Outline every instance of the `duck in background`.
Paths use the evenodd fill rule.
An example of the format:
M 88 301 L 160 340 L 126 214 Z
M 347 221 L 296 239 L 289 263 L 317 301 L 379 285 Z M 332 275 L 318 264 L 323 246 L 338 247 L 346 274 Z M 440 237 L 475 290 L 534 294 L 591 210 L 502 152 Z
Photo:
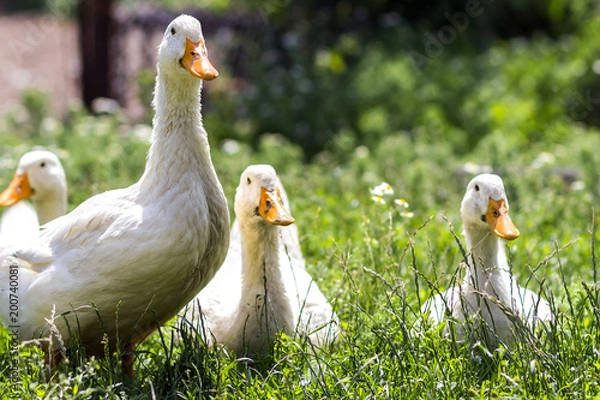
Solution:
M 187 307 L 184 321 L 199 329 L 208 343 L 217 343 L 223 345 L 235 354 L 253 357 L 270 354 L 276 332 L 282 332 L 290 336 L 297 334 L 307 335 L 314 345 L 319 346 L 332 342 L 338 333 L 337 316 L 316 283 L 304 268 L 304 263 L 296 230 L 288 230 L 295 220 L 287 210 L 287 197 L 274 169 L 268 165 L 252 165 L 242 173 L 235 197 L 235 213 L 237 218 L 232 228 L 229 251 L 225 262 L 215 277 Z
M 139 342 L 175 315 L 210 281 L 225 259 L 229 242 L 229 217 L 226 199 L 212 163 L 207 134 L 203 126 L 200 101 L 202 81 L 215 79 L 219 74 L 209 61 L 200 22 L 191 16 L 181 15 L 168 24 L 158 49 L 157 79 L 154 94 L 155 113 L 150 147 L 144 172 L 140 180 L 127 188 L 109 191 L 90 198 L 68 214 L 46 224 L 36 243 L 16 249 L 11 256 L 0 260 L 0 282 L 7 282 L 10 271 L 19 270 L 19 293 L 18 336 L 20 340 L 48 337 L 52 325 L 52 339 L 47 354 L 58 356 L 56 349 L 78 341 L 88 355 L 104 356 L 106 351 L 121 351 L 124 372 L 133 375 L 133 351 Z M 7 284 L 0 287 L 0 319 L 6 323 L 11 321 Z
M 553 317 L 549 303 L 530 290 L 519 286 L 514 280 L 508 265 L 503 240 L 514 240 L 521 235 L 508 215 L 509 207 L 502 180 L 499 176 L 485 173 L 477 176 L 470 181 L 461 205 L 461 213 L 467 248 L 467 272 L 462 286 L 452 288 L 429 299 L 422 307 L 422 313 L 438 324 L 449 318 L 460 323 L 456 325 L 457 339 L 462 340 L 470 334 L 482 339 L 490 348 L 495 348 L 501 343 L 510 344 L 514 339 L 520 321 L 524 321 L 531 326 L 541 321 L 550 321 Z
M 43 150 L 34 150 L 23 155 L 20 160 L 14 178 L 6 190 L 0 194 L 0 207 L 6 207 L 0 220 L 0 253 L 18 244 L 22 244 L 35 239 L 38 234 L 40 224 L 44 224 L 66 213 L 67 205 L 67 184 L 64 169 L 58 157 L 51 152 Z M 28 200 L 34 202 L 32 207 Z

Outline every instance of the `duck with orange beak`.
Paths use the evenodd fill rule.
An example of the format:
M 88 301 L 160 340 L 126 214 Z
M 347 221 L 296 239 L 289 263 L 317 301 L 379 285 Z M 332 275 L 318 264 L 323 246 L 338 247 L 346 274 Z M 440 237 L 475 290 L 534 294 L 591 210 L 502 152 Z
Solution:
M 37 236 L 40 224 L 44 224 L 64 214 L 67 207 L 67 184 L 64 170 L 60 161 L 56 155 L 48 151 L 42 150 L 36 150 L 27 153 L 20 159 L 17 170 L 11 183 L 0 195 L 0 207 L 6 207 L 0 221 L 0 252 L 19 243 L 25 243 L 32 240 Z M 29 200 L 33 201 L 34 207 L 29 204 Z
M 468 186 L 460 208 L 467 247 L 466 277 L 462 286 L 452 288 L 427 300 L 422 309 L 423 313 L 436 323 L 440 323 L 451 315 L 451 321 L 458 322 L 456 332 L 459 339 L 463 339 L 468 335 L 475 340 L 480 340 L 495 349 L 500 343 L 508 344 L 514 341 L 516 329 L 519 325 L 519 321 L 523 320 L 531 325 L 553 319 L 553 314 L 548 303 L 532 291 L 518 286 L 510 272 L 504 248 L 504 240 L 515 240 L 521 235 L 509 216 L 509 207 L 502 180 L 499 176 L 491 174 L 482 174 L 472 179 Z
M 290 242 L 294 235 L 285 233 L 294 226 L 295 220 L 287 209 L 285 191 L 273 168 L 268 165 L 251 165 L 242 173 L 235 197 L 236 220 L 231 231 L 230 247 L 225 262 L 215 277 L 188 306 L 185 311 L 185 320 L 199 330 L 208 342 L 222 345 L 239 356 L 259 357 L 270 354 L 276 333 L 282 332 L 288 335 L 308 335 L 314 345 L 321 346 L 334 340 L 338 332 L 337 317 L 328 301 L 305 269 L 303 256 L 288 250 L 289 246 L 296 248 L 299 244 Z
M 27 340 L 51 336 L 53 348 L 58 350 L 57 331 L 67 347 L 78 341 L 87 354 L 100 357 L 116 351 L 121 351 L 124 372 L 132 377 L 135 347 L 158 327 L 173 317 L 210 281 L 225 259 L 229 242 L 229 214 L 226 200 L 212 161 L 207 133 L 202 123 L 201 94 L 203 80 L 215 79 L 219 75 L 208 60 L 200 21 L 190 16 L 181 14 L 167 26 L 158 49 L 157 75 L 153 102 L 155 110 L 152 135 L 144 172 L 138 181 L 125 188 L 105 192 L 92 197 L 67 214 L 48 223 L 31 245 L 19 247 L 7 257 L 0 257 L 0 322 L 12 324 L 8 300 L 10 271 L 19 271 L 19 340 Z M 56 355 L 47 348 L 49 355 Z

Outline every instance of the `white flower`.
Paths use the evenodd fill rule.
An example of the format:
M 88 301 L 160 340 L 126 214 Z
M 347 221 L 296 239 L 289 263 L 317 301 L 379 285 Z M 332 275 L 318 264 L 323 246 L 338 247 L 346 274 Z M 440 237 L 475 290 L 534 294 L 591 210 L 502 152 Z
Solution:
M 360 159 L 365 158 L 369 156 L 369 149 L 365 146 L 359 146 L 355 148 L 355 153 L 356 157 Z
M 378 195 L 375 195 L 370 198 L 375 202 L 379 204 L 386 204 L 386 203 L 382 196 Z
M 414 214 L 413 212 L 409 212 L 403 211 L 405 212 L 401 212 L 400 215 L 405 218 L 411 218 L 415 215 Z
M 585 183 L 582 181 L 574 181 L 570 186 L 571 189 L 575 191 L 580 191 L 585 189 Z
M 238 141 L 231 139 L 227 139 L 222 143 L 221 147 L 222 151 L 229 155 L 232 155 L 238 153 L 240 149 L 240 145 Z
M 395 199 L 394 202 L 396 205 L 404 208 L 408 208 L 409 207 L 409 203 L 404 199 L 402 198 L 398 198 L 400 199 Z
M 531 167 L 535 169 L 538 169 L 545 165 L 554 163 L 555 159 L 555 157 L 553 154 L 545 152 L 541 152 L 536 159 L 532 162 Z
M 370 193 L 374 196 L 392 195 L 394 192 L 392 188 L 388 183 L 384 182 L 382 182 L 382 183 L 376 186 L 372 189 L 371 188 Z

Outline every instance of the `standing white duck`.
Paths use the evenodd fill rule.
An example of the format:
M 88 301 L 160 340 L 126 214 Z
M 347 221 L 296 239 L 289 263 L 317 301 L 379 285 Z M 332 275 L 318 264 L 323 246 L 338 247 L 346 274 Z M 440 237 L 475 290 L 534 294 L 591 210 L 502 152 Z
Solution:
M 292 244 L 293 232 L 283 233 L 295 220 L 285 208 L 281 193 L 283 189 L 273 168 L 268 165 L 254 165 L 247 168 L 242 174 L 235 198 L 235 211 L 237 219 L 232 230 L 229 251 L 225 262 L 214 278 L 187 307 L 185 318 L 199 328 L 209 343 L 215 342 L 223 345 L 237 355 L 259 356 L 269 354 L 276 332 L 283 332 L 290 336 L 298 333 L 308 335 L 315 345 L 320 346 L 333 341 L 338 332 L 337 317 L 327 300 L 304 268 L 304 260 L 301 254 L 297 257 L 287 251 L 285 242 L 299 247 L 299 243 Z M 205 320 L 199 322 L 200 310 Z M 287 239 L 281 240 L 284 235 Z
M 6 284 L 0 290 L 0 317 L 5 323 L 18 326 L 18 337 L 23 340 L 48 334 L 48 325 L 45 321 L 54 305 L 56 310 L 55 324 L 67 346 L 71 339 L 78 339 L 85 347 L 88 355 L 104 355 L 105 345 L 111 350 L 125 350 L 123 365 L 125 373 L 132 374 L 133 348 L 144 338 L 175 315 L 184 306 L 211 280 L 225 258 L 229 240 L 229 220 L 227 203 L 211 160 L 207 134 L 202 124 L 200 99 L 202 80 L 215 79 L 219 75 L 209 61 L 199 20 L 182 14 L 168 25 L 159 48 L 154 104 L 156 113 L 153 122 L 154 126 L 144 174 L 138 182 L 127 188 L 107 192 L 90 198 L 70 213 L 47 224 L 35 245 L 18 249 L 13 257 L 5 258 L 0 266 L 0 282 L 8 282 L 7 275 L 18 268 L 19 275 L 18 298 L 18 315 L 8 309 L 10 293 Z
M 512 222 L 508 214 L 509 207 L 502 180 L 499 176 L 491 174 L 481 174 L 470 181 L 461 206 L 461 213 L 467 248 L 467 272 L 462 286 L 452 288 L 428 300 L 422 307 L 422 312 L 427 315 L 436 323 L 440 323 L 450 315 L 456 321 L 462 322 L 456 325 L 457 337 L 462 340 L 470 333 L 481 336 L 487 345 L 494 348 L 501 342 L 509 344 L 515 339 L 515 330 L 519 320 L 524 320 L 531 326 L 537 322 L 553 319 L 551 308 L 547 302 L 530 290 L 521 287 L 513 280 L 509 269 L 502 239 L 513 240 L 519 236 L 519 232 Z M 462 324 L 466 319 L 472 319 L 472 324 Z M 475 327 L 472 332 L 466 333 L 469 327 Z
M 48 151 L 42 150 L 34 150 L 23 155 L 20 160 L 16 172 L 12 181 L 4 192 L 0 193 L 0 206 L 7 207 L 4 211 L 0 220 L 0 253 L 13 246 L 31 241 L 37 237 L 40 224 L 44 224 L 57 217 L 65 214 L 67 206 L 67 184 L 64 170 L 60 161 L 56 155 Z M 34 208 L 29 203 L 26 199 L 31 199 L 34 204 Z

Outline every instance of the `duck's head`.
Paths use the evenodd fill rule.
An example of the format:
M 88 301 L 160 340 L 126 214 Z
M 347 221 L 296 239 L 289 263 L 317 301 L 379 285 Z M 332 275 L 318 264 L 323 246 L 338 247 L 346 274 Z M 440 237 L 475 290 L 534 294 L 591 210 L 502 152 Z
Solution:
M 220 75 L 209 60 L 200 22 L 196 18 L 183 14 L 171 22 L 166 29 L 161 44 L 159 45 L 158 62 L 161 72 L 168 74 L 190 74 L 195 77 L 207 80 L 211 80 L 216 78 Z
M 240 183 L 236 191 L 235 202 L 235 210 L 237 218 L 241 221 L 245 221 L 254 220 L 259 221 L 263 220 L 270 224 L 286 226 L 295 222 L 295 220 L 285 208 L 278 182 L 277 176 L 274 168 L 268 165 L 251 165 L 241 174 Z
M 466 230 L 470 227 L 476 227 L 490 229 L 494 234 L 503 239 L 512 240 L 517 238 L 520 234 L 518 230 L 511 220 L 508 213 L 509 207 L 502 180 L 499 176 L 491 174 L 481 174 L 472 179 L 468 185 L 467 190 L 461 205 L 461 213 Z
M 0 206 L 9 206 L 14 204 L 21 200 L 43 198 L 49 197 L 50 193 L 62 193 L 66 192 L 66 182 L 65 173 L 61 163 L 56 155 L 50 152 L 41 150 L 37 150 L 26 153 L 20 160 L 16 172 L 12 181 L 6 190 L 0 194 Z

